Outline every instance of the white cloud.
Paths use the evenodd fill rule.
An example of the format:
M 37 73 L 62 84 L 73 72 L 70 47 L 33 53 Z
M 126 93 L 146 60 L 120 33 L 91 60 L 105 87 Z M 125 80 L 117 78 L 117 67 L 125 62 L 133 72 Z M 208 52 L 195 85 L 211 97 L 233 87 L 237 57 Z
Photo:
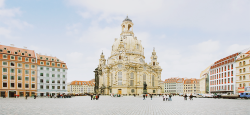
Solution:
M 210 31 L 229 31 L 246 29 L 250 26 L 250 22 L 247 20 L 250 20 L 249 9 L 250 2 L 246 0 L 236 1 L 226 1 L 228 0 L 220 1 L 215 0 L 209 1 L 201 1 L 193 0 L 189 1 L 181 0 L 183 1 L 162 0 L 158 0 L 150 1 L 152 0 L 141 1 L 127 0 L 123 2 L 115 0 L 100 0 L 90 1 L 74 0 L 70 0 L 69 3 L 75 6 L 78 6 L 86 9 L 85 14 L 99 15 L 100 19 L 108 21 L 114 17 L 122 16 L 124 18 L 127 14 L 135 20 L 141 25 L 162 26 L 168 26 L 184 28 L 183 27 L 195 28 L 199 28 L 203 30 Z M 245 13 L 247 15 L 241 15 Z
M 73 52 L 69 54 L 67 54 L 67 56 L 68 60 L 73 63 L 78 63 L 82 61 L 83 59 L 83 54 L 79 52 Z
M 219 41 L 207 40 L 209 41 L 205 41 L 193 46 L 190 47 L 192 47 L 194 51 L 199 51 L 199 53 L 209 53 L 217 51 L 220 47 L 220 45 Z
M 229 55 L 233 54 L 237 52 L 239 52 L 243 50 L 245 50 L 245 49 L 250 47 L 250 45 L 246 45 L 232 44 L 234 45 L 230 45 L 226 50 L 226 53 Z
M 1 35 L 7 38 L 10 38 L 11 31 L 9 31 L 11 30 L 6 28 L 0 27 L 0 37 Z
M 3 7 L 4 7 L 4 0 L 0 0 L 0 8 Z

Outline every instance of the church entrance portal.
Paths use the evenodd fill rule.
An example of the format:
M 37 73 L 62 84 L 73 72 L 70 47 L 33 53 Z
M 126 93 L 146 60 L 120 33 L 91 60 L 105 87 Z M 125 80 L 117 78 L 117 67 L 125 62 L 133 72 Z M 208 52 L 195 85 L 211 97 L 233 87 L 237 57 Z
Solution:
M 118 94 L 122 94 L 122 89 L 118 89 Z

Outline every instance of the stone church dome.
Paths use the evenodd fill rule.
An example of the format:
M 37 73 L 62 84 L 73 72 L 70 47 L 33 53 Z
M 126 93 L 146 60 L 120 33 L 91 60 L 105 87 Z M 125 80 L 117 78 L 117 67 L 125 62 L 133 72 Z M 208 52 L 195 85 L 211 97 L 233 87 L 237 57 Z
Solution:
M 115 40 L 112 46 L 112 50 L 111 55 L 114 55 L 120 51 L 119 47 L 122 42 L 123 45 L 125 50 L 127 50 L 124 52 L 129 52 L 142 55 L 143 57 L 144 55 L 144 49 L 141 43 L 141 40 L 138 40 L 137 37 L 134 36 L 133 29 L 133 25 L 132 20 L 127 17 L 123 20 L 123 21 L 122 25 L 121 23 L 122 31 L 120 35 L 120 38 L 115 38 Z

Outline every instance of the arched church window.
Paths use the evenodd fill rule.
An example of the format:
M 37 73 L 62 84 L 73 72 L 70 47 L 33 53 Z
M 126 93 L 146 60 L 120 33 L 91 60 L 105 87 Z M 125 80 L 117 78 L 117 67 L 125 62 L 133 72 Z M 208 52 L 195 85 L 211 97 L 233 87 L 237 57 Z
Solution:
M 132 27 L 129 23 L 128 25 L 128 30 L 129 32 L 131 27 Z
M 134 79 L 134 73 L 132 71 L 130 74 L 130 79 Z
M 130 86 L 134 86 L 134 73 L 132 71 L 130 74 Z
M 152 85 L 154 88 L 154 75 L 152 75 Z
M 143 77 L 143 83 L 146 83 L 146 74 L 144 72 Z
M 122 71 L 118 72 L 118 85 L 122 85 L 122 72 L 120 72 Z
M 137 49 L 139 49 L 139 44 L 137 44 Z
M 119 56 L 119 60 L 121 60 L 121 56 Z
M 153 62 L 153 65 L 155 65 L 155 62 Z

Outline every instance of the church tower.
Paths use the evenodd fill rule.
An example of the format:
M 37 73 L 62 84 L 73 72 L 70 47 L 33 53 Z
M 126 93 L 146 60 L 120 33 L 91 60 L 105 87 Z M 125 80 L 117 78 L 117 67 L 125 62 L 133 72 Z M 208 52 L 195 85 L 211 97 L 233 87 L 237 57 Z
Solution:
M 149 63 L 153 66 L 155 66 L 159 64 L 157 61 L 157 56 L 155 50 L 155 48 L 153 48 L 153 50 L 151 58 L 151 63 Z
M 102 55 L 101 53 L 99 61 L 99 66 L 100 68 L 105 66 L 106 64 L 105 54 L 104 56 L 102 51 Z
M 121 35 L 121 37 L 125 35 L 127 35 L 134 36 L 133 29 L 133 25 L 135 24 L 133 24 L 131 19 L 128 18 L 128 15 L 123 21 L 122 25 L 121 23 L 122 31 L 120 35 Z

